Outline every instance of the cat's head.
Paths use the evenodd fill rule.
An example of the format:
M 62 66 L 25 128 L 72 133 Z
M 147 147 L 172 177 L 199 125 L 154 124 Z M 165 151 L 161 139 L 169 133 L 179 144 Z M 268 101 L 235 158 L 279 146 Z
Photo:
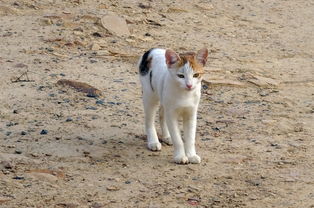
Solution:
M 170 49 L 167 49 L 165 55 L 166 63 L 169 71 L 172 77 L 180 87 L 189 91 L 194 90 L 197 85 L 201 82 L 204 71 L 204 67 L 206 63 L 208 54 L 208 51 L 205 47 L 196 53 L 192 52 L 177 55 L 177 53 Z

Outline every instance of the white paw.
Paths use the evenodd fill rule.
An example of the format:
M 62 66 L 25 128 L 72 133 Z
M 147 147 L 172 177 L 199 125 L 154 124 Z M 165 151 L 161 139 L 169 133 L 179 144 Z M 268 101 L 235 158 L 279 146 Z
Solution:
M 159 143 L 148 143 L 148 149 L 149 149 L 153 151 L 160 151 L 161 149 L 161 143 L 157 142 Z
M 192 155 L 194 156 L 189 156 L 188 158 L 189 162 L 195 164 L 199 164 L 201 162 L 201 158 L 197 155 Z
M 174 159 L 175 163 L 180 164 L 187 164 L 189 162 L 187 157 L 185 156 L 175 156 Z
M 166 138 L 160 138 L 160 140 L 164 143 L 168 145 L 172 145 L 173 144 L 171 138 L 172 137 L 168 137 Z

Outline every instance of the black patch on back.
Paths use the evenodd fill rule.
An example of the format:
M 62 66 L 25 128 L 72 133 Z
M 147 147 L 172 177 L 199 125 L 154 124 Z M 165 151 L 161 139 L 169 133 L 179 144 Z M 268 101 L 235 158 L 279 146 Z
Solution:
M 152 85 L 152 71 L 150 71 L 149 77 L 150 75 L 149 79 L 150 77 L 150 85 L 153 92 L 154 90 L 154 89 Z
M 150 58 L 149 60 L 148 57 L 150 53 L 153 49 L 153 48 L 147 51 L 143 54 L 141 62 L 139 66 L 139 71 L 142 76 L 145 76 L 149 71 Z

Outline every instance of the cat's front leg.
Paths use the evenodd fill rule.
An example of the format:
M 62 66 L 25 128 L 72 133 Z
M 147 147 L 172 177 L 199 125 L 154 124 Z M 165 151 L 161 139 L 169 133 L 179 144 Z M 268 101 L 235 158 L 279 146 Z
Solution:
M 201 162 L 201 158 L 196 154 L 195 145 L 196 124 L 197 122 L 197 111 L 195 110 L 191 111 L 189 111 L 184 114 L 183 118 L 184 142 L 185 152 L 187 156 L 190 163 L 196 163 L 196 164 Z
M 178 124 L 178 115 L 174 112 L 167 112 L 165 116 L 166 116 L 166 121 L 169 131 L 174 148 L 174 159 L 175 163 L 181 164 L 185 164 L 188 163 L 188 159 L 186 156 L 184 148 L 184 144 L 180 135 L 180 132 Z

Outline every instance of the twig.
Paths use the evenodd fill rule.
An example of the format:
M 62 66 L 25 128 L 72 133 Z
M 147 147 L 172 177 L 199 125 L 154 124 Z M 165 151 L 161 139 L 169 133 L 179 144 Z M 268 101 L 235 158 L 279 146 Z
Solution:
M 28 76 L 28 70 L 25 72 L 24 72 L 18 77 L 14 80 L 11 79 L 11 83 L 22 82 L 34 82 L 34 80 L 30 80 Z M 27 79 L 21 79 L 24 75 L 26 78 Z

